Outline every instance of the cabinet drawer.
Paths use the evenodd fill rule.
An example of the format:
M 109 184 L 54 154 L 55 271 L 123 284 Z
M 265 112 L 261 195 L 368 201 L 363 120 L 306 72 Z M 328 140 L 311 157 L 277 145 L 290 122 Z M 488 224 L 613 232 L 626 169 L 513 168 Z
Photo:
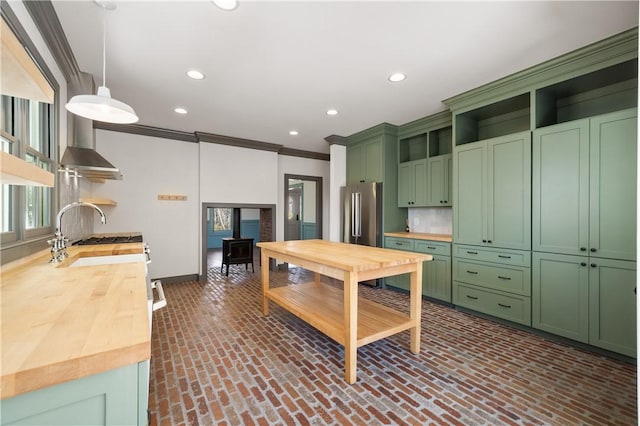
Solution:
M 531 297 L 521 296 L 491 291 L 454 281 L 453 284 L 453 304 L 490 315 L 525 325 L 531 326 Z
M 457 281 L 477 285 L 483 287 L 517 294 L 527 296 L 531 296 L 531 272 L 529 268 L 519 267 L 510 267 L 469 261 L 462 259 L 453 259 L 453 279 Z
M 427 240 L 415 240 L 415 251 L 417 252 L 436 255 L 449 256 L 451 255 L 451 244 L 444 242 L 438 242 Z
M 405 238 L 385 237 L 385 246 L 386 248 L 402 250 L 409 251 L 414 251 L 414 240 L 412 239 Z
M 531 257 L 530 252 L 526 252 L 513 250 L 487 248 L 463 245 L 454 245 L 453 250 L 453 256 L 468 259 L 505 264 L 510 265 L 529 267 L 531 266 Z

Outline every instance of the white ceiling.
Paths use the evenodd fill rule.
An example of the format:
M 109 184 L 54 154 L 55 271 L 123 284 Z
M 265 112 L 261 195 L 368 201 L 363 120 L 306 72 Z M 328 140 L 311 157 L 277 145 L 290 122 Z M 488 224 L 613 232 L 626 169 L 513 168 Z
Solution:
M 132 105 L 140 119 L 139 124 L 187 132 L 200 131 L 279 144 L 292 148 L 327 153 L 330 147 L 323 139 L 332 134 L 346 136 L 383 122 L 400 125 L 445 109 L 442 100 L 638 25 L 638 2 L 588 1 L 481 2 L 385 1 L 241 1 L 235 11 L 223 11 L 207 0 L 195 1 L 118 1 L 116 10 L 107 12 L 107 61 L 106 82 L 114 98 Z M 54 1 L 54 6 L 81 70 L 92 73 L 98 86 L 102 81 L 102 28 L 103 10 L 92 1 Z M 191 67 L 205 72 L 206 80 L 191 81 L 185 74 Z M 397 70 L 408 74 L 403 83 L 390 83 L 386 77 Z M 190 111 L 184 116 L 172 112 L 179 105 Z M 340 111 L 333 118 L 324 114 L 330 107 Z M 298 137 L 287 134 L 292 128 L 299 132 Z

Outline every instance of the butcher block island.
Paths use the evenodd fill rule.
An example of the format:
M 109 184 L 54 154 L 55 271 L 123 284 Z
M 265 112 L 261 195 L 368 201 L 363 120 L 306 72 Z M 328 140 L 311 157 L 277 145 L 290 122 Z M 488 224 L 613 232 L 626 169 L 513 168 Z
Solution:
M 297 240 L 280 242 L 263 242 L 256 244 L 261 250 L 261 276 L 263 292 L 263 314 L 269 315 L 269 300 L 273 301 L 345 347 L 345 380 L 352 385 L 357 380 L 357 348 L 406 330 L 410 330 L 410 348 L 413 353 L 420 353 L 420 331 L 422 262 L 431 260 L 433 256 L 423 254 L 321 240 Z M 410 274 L 410 298 L 409 315 L 400 312 L 367 299 L 358 297 L 358 282 L 406 273 Z M 270 288 L 269 269 L 270 259 L 278 259 L 314 272 L 314 282 Z M 343 282 L 343 290 L 319 281 L 322 275 L 334 278 Z
M 2 424 L 147 424 L 148 374 L 150 351 L 149 285 L 142 243 L 74 246 L 68 248 L 69 257 L 57 264 L 48 263 L 51 256 L 48 249 L 28 259 L 3 266 L 1 276 L 1 330 L 2 336 L 1 367 L 1 398 Z M 90 263 L 86 266 L 72 266 L 79 259 L 94 260 L 103 255 L 104 259 L 133 254 L 136 261 L 110 264 Z

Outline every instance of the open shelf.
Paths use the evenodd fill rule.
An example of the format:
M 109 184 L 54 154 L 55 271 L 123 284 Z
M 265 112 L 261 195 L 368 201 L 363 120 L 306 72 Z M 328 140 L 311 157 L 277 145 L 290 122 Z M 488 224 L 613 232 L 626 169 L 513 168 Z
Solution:
M 452 128 L 453 127 L 449 126 L 444 128 L 430 131 L 428 136 L 429 142 L 429 150 L 428 157 L 433 157 L 452 153 Z
M 269 289 L 267 293 L 268 298 L 311 325 L 340 344 L 345 345 L 344 306 L 344 297 L 341 289 L 322 283 L 312 282 Z M 408 315 L 402 313 L 359 296 L 358 303 L 357 347 L 359 347 L 375 341 L 392 335 L 415 326 Z
M 398 162 L 401 163 L 410 161 L 419 160 L 427 158 L 427 151 L 428 137 L 426 133 L 398 140 Z
M 518 132 L 530 130 L 530 91 L 520 95 L 512 97 L 469 111 L 459 114 L 455 116 L 456 131 L 455 138 L 455 144 L 460 145 L 510 134 Z
M 79 201 L 83 202 L 87 202 L 92 204 L 106 206 L 117 206 L 117 202 L 113 200 L 104 198 L 80 198 Z
M 542 88 L 536 91 L 535 106 L 535 124 L 537 128 L 599 115 L 637 106 L 638 96 L 638 86 L 637 73 L 638 61 L 636 59 L 624 62 Z

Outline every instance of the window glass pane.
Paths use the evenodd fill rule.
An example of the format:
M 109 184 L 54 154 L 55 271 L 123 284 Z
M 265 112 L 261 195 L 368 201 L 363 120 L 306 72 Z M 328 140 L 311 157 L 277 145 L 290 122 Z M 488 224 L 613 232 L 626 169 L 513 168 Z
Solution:
M 2 203 L 1 208 L 2 212 L 1 221 L 1 232 L 10 232 L 14 230 L 13 221 L 13 199 L 14 185 L 2 185 Z
M 232 208 L 214 208 L 214 213 L 213 230 L 217 231 L 232 230 Z
M 26 186 L 26 200 L 25 223 L 25 229 L 32 229 L 36 228 L 35 222 L 36 216 L 35 208 L 36 206 L 36 202 L 35 200 L 36 196 L 35 191 L 36 187 L 32 186 Z
M 29 101 L 29 117 L 28 126 L 29 138 L 28 136 L 29 146 L 39 152 L 44 153 L 43 144 L 43 136 L 42 125 L 43 123 L 40 103 L 36 101 Z

